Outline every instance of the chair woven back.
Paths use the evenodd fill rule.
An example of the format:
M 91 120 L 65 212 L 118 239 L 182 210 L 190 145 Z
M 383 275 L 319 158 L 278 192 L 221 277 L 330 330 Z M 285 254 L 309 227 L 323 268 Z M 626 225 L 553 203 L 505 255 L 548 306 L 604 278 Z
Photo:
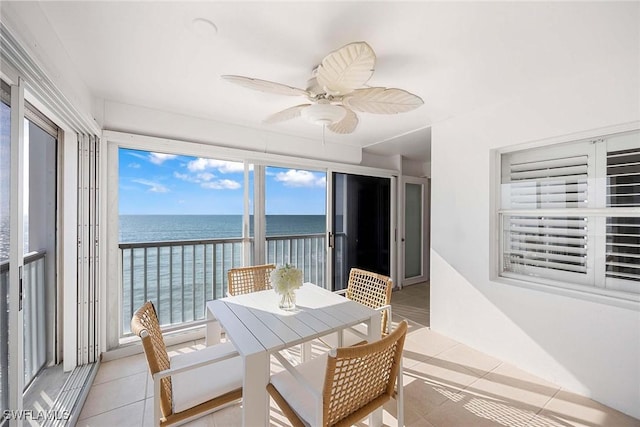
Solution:
M 362 269 L 352 268 L 350 272 L 346 296 L 350 299 L 372 308 L 376 309 L 382 306 L 390 304 L 392 289 L 392 281 L 389 277 Z M 384 334 L 387 331 L 388 311 L 384 310 L 381 317 L 381 329 Z
M 266 264 L 264 265 L 252 266 L 248 267 L 232 268 L 228 270 L 228 293 L 231 295 L 239 295 L 263 290 L 272 289 L 270 274 L 275 268 L 275 264 Z
M 152 375 L 156 373 L 170 368 L 170 361 L 160 328 L 155 308 L 151 301 L 146 301 L 135 313 L 131 321 L 131 328 L 132 332 L 141 338 L 149 369 Z M 172 390 L 171 377 L 166 377 L 161 379 L 160 395 L 160 405 L 163 416 L 167 417 L 172 414 Z
M 407 321 L 402 321 L 394 331 L 380 340 L 372 343 L 358 346 L 337 348 L 335 358 L 329 354 L 323 392 L 323 418 L 325 426 L 350 426 L 395 396 L 395 383 L 400 365 L 407 328 Z

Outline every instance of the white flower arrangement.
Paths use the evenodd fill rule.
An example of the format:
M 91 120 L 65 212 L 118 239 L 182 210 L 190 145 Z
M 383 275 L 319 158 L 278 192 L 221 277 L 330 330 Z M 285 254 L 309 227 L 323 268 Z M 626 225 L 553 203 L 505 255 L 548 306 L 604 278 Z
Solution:
M 271 273 L 270 277 L 272 285 L 276 293 L 283 295 L 301 287 L 302 286 L 303 276 L 302 271 L 289 264 L 276 267 Z

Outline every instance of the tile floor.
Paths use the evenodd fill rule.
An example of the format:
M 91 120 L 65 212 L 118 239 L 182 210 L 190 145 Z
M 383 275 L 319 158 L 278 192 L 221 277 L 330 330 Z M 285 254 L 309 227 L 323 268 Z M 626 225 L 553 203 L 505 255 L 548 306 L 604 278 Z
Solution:
M 428 329 L 428 315 L 422 307 L 427 307 L 428 284 L 411 286 L 393 294 L 394 321 L 406 317 L 410 322 L 404 353 L 405 421 L 406 426 L 435 427 L 487 427 L 491 426 L 552 427 L 580 426 L 589 427 L 640 427 L 640 421 L 589 399 L 566 391 L 550 383 L 535 377 L 509 364 L 486 355 Z M 153 421 L 153 389 L 144 356 L 142 354 L 102 363 L 79 418 L 78 426 L 151 426 Z M 241 406 L 237 404 L 186 424 L 192 427 L 240 426 L 241 422 Z M 270 416 L 271 426 L 285 426 L 290 425 L 272 401 Z M 391 401 L 385 408 L 383 419 L 385 425 L 395 426 L 395 402 Z M 202 342 L 191 342 L 170 348 L 170 352 L 188 352 L 203 347 Z

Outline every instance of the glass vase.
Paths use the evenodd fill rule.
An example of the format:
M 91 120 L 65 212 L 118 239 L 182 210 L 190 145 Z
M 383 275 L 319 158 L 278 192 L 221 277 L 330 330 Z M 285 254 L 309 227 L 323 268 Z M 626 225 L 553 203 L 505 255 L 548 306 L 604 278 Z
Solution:
M 294 290 L 290 290 L 281 294 L 281 296 L 279 304 L 279 308 L 285 310 L 289 311 L 290 310 L 294 310 L 296 306 L 296 298 Z

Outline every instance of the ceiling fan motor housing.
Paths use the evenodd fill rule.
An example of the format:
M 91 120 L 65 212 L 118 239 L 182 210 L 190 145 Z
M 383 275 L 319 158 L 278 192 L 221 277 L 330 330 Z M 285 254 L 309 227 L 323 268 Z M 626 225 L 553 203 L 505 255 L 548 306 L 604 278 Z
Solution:
M 320 125 L 329 125 L 338 122 L 344 118 L 346 114 L 346 109 L 342 106 L 330 104 L 327 100 L 320 100 L 319 102 L 308 106 L 301 111 L 301 114 L 304 119 L 312 123 Z

